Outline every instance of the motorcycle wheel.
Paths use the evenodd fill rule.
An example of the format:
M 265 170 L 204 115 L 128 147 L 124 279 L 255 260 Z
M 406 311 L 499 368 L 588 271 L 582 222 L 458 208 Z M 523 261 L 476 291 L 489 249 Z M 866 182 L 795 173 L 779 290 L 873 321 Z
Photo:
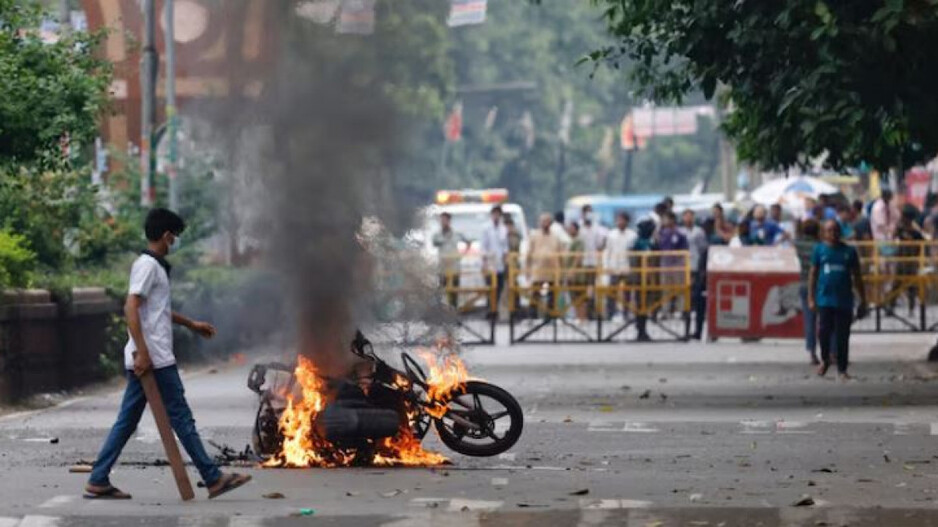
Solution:
M 453 396 L 448 404 L 449 410 L 443 418 L 435 420 L 434 424 L 443 443 L 452 450 L 464 455 L 480 457 L 493 456 L 505 452 L 515 444 L 521 435 L 523 427 L 523 410 L 514 397 L 506 391 L 494 385 L 477 381 L 469 381 L 466 385 L 464 392 Z M 470 428 L 454 420 L 452 415 L 456 415 L 475 425 L 479 428 Z

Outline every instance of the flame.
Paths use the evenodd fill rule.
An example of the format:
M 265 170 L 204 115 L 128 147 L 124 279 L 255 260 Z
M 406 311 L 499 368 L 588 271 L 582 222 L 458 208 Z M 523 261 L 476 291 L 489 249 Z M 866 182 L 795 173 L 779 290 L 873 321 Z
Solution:
M 428 372 L 426 381 L 428 386 L 427 395 L 431 405 L 426 408 L 427 413 L 438 419 L 443 417 L 447 410 L 447 404 L 454 393 L 462 392 L 469 378 L 466 366 L 456 354 L 450 353 L 439 357 L 427 351 L 418 351 L 418 355 L 428 364 Z
M 318 435 L 313 427 L 316 417 L 328 404 L 323 380 L 310 360 L 300 356 L 295 371 L 296 380 L 301 392 L 299 398 L 291 393 L 286 397 L 287 404 L 280 418 L 279 427 L 283 440 L 280 452 L 263 464 L 267 467 L 334 467 L 351 465 L 355 460 L 355 451 L 340 448 Z M 444 464 L 449 460 L 443 455 L 424 449 L 420 441 L 414 434 L 411 424 L 418 414 L 418 409 L 412 408 L 407 410 L 408 422 L 403 424 L 398 434 L 393 437 L 383 439 L 376 447 L 372 463 L 381 466 L 430 466 Z M 424 410 L 433 417 L 440 418 L 446 413 L 447 403 L 452 394 L 462 389 L 468 379 L 466 367 L 454 353 L 439 357 L 429 352 L 423 351 L 418 353 L 428 365 L 427 396 L 430 403 Z M 411 390 L 411 381 L 398 374 L 391 385 L 398 389 Z

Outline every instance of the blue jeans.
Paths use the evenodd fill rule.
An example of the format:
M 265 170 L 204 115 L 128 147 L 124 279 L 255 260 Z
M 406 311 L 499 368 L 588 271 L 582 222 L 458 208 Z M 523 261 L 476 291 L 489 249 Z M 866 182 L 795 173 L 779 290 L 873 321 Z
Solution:
M 184 396 L 184 389 L 177 367 L 173 365 L 152 371 L 168 414 L 173 430 L 199 472 L 204 483 L 209 486 L 215 483 L 221 475 L 219 468 L 205 450 L 195 426 L 194 418 Z M 94 464 L 89 483 L 98 486 L 106 486 L 110 484 L 109 475 L 123 448 L 136 429 L 147 404 L 142 384 L 132 371 L 127 371 L 128 382 L 117 419 L 110 432 Z
M 807 285 L 802 284 L 799 291 L 801 300 L 804 324 L 805 339 L 806 351 L 808 351 L 811 357 L 816 357 L 817 339 L 817 314 L 809 309 L 807 299 Z

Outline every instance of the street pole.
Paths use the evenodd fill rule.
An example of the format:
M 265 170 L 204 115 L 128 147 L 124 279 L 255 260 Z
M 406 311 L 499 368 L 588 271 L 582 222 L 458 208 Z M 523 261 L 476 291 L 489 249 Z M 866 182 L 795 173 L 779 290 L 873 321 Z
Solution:
M 178 125 L 176 103 L 175 76 L 175 68 L 176 62 L 174 36 L 174 0 L 165 0 L 165 23 L 164 38 L 166 49 L 166 112 L 167 120 L 168 160 L 167 167 L 169 194 L 169 208 L 174 211 L 178 211 L 177 162 L 178 155 L 177 130 Z
M 141 147 L 140 152 L 141 188 L 141 205 L 145 207 L 151 206 L 153 202 L 153 192 L 151 184 L 153 172 L 155 171 L 155 153 L 153 149 L 153 138 L 156 108 L 156 87 L 158 60 L 155 41 L 155 0 L 144 0 L 143 6 L 144 12 L 144 45 L 142 50 L 140 79 L 141 85 Z

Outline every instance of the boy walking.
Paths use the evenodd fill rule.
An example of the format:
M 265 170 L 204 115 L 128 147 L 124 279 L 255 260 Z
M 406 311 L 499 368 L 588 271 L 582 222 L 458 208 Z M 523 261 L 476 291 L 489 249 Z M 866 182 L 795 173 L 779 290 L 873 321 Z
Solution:
M 821 350 L 821 363 L 817 372 L 820 377 L 825 375 L 831 363 L 831 344 L 833 335 L 839 377 L 842 381 L 850 379 L 848 373 L 850 328 L 853 318 L 854 288 L 858 291 L 860 299 L 856 315 L 858 319 L 865 318 L 867 311 L 865 291 L 860 270 L 858 254 L 854 248 L 843 243 L 839 226 L 835 220 L 825 220 L 822 230 L 822 243 L 816 244 L 812 254 L 808 288 L 808 308 L 818 313 L 818 339 Z
M 144 228 L 149 245 L 132 265 L 128 294 L 124 309 L 130 338 L 124 350 L 128 381 L 118 416 L 94 464 L 84 495 L 88 499 L 130 499 L 131 495 L 121 491 L 110 483 L 109 475 L 124 446 L 135 430 L 146 407 L 146 400 L 140 378 L 146 375 L 153 375 L 176 435 L 199 471 L 211 499 L 251 481 L 251 475 L 223 474 L 204 449 L 187 402 L 173 352 L 172 323 L 181 324 L 205 338 L 213 337 L 216 329 L 207 322 L 195 321 L 171 311 L 169 274 L 171 267 L 164 258 L 185 227 L 184 221 L 176 214 L 166 209 L 153 209 L 147 215 Z

